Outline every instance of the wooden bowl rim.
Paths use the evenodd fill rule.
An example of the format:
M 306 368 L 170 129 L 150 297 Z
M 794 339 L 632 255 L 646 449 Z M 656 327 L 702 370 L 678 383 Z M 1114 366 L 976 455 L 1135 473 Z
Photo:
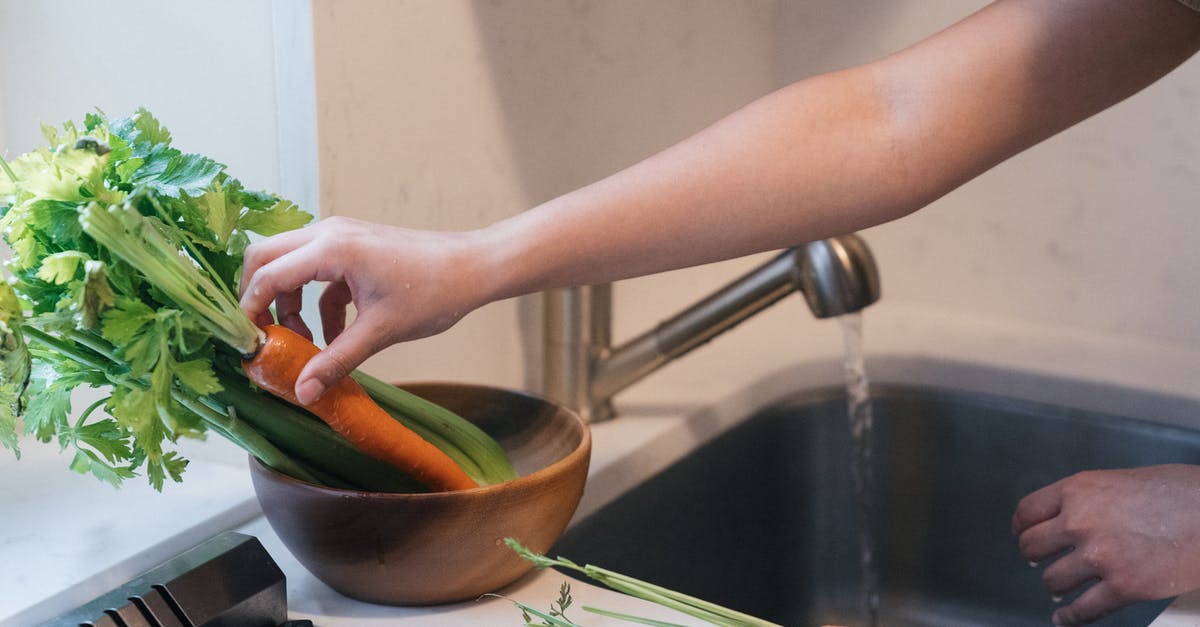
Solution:
M 425 500 L 455 498 L 473 498 L 484 497 L 494 492 L 518 491 L 545 482 L 554 476 L 566 474 L 570 468 L 582 463 L 586 471 L 590 461 L 592 440 L 589 424 L 574 411 L 561 404 L 538 395 L 515 389 L 481 384 L 434 381 L 396 383 L 397 387 L 463 387 L 519 395 L 552 405 L 572 418 L 581 428 L 581 439 L 577 446 L 569 453 L 560 459 L 530 474 L 499 483 L 461 490 L 419 493 L 381 492 L 323 486 L 292 477 L 269 467 L 253 455 L 249 455 L 252 470 L 280 483 L 291 484 L 297 488 L 317 492 L 325 492 L 332 496 L 358 496 L 389 500 Z

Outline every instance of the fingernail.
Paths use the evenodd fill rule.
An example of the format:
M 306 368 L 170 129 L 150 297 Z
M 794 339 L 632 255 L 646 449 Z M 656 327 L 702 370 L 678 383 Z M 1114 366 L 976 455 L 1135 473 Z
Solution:
M 1038 567 L 1038 563 L 1034 561 L 1031 560 L 1027 562 L 1028 566 L 1032 568 L 1036 568 Z
M 310 379 L 298 385 L 296 391 L 297 401 L 302 405 L 308 405 L 317 400 L 322 395 L 326 388 L 321 382 L 315 379 Z
M 1061 602 L 1063 599 L 1063 597 L 1059 595 L 1052 595 L 1051 597 L 1051 601 L 1056 604 Z

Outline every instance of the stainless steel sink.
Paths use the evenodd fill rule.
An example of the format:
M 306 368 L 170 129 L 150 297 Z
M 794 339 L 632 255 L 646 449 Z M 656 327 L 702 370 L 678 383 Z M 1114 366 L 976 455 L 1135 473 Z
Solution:
M 1200 432 L 1142 418 L 1183 421 L 1200 415 L 1195 403 L 1074 382 L 925 364 L 924 375 L 890 377 L 927 382 L 877 385 L 873 388 L 876 519 L 870 522 L 876 537 L 881 588 L 880 625 L 1047 625 L 1053 605 L 1041 586 L 1040 571 L 1030 568 L 1019 555 L 1008 525 L 1015 505 L 1026 493 L 1080 470 L 1177 462 L 1200 463 Z M 857 508 L 849 472 L 849 439 L 843 391 L 833 386 L 796 393 L 746 418 L 574 525 L 551 553 L 621 571 L 768 618 L 785 625 L 865 624 L 861 600 Z M 1170 601 L 1134 605 L 1097 624 L 1145 627 Z M 938 371 L 972 384 L 950 389 L 927 383 L 939 380 Z M 998 394 L 978 391 L 983 380 L 1012 393 Z M 901 373 L 914 365 L 891 363 L 890 370 Z

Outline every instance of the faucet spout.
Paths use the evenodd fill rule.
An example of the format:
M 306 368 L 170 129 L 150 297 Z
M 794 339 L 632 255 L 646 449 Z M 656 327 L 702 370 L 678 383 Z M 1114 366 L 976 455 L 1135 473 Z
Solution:
M 572 407 L 593 423 L 613 417 L 611 397 L 656 370 L 747 320 L 795 291 L 801 291 L 815 317 L 824 318 L 858 311 L 878 300 L 880 293 L 879 275 L 873 257 L 864 240 L 855 235 L 846 235 L 791 248 L 642 334 L 616 347 L 611 347 L 611 285 L 550 291 L 546 300 L 544 393 Z
M 799 264 L 799 288 L 814 315 L 821 319 L 857 312 L 879 300 L 881 290 L 878 270 L 871 250 L 859 235 L 849 234 L 805 244 L 797 249 L 804 259 Z

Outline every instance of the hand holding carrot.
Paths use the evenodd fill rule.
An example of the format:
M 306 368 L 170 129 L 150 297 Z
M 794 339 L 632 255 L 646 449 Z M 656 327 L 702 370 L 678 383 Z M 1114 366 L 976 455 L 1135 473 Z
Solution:
M 274 300 L 278 322 L 311 339 L 313 335 L 300 316 L 303 286 L 312 281 L 329 282 L 319 301 L 319 309 L 327 348 L 314 357 L 301 372 L 296 385 L 296 396 L 304 405 L 314 401 L 373 354 L 397 342 L 429 336 L 450 328 L 464 315 L 486 302 L 487 277 L 482 274 L 473 234 L 423 232 L 335 217 L 252 244 L 245 252 L 240 306 L 260 325 L 272 322 L 268 308 Z M 347 306 L 353 303 L 358 316 L 347 326 Z

